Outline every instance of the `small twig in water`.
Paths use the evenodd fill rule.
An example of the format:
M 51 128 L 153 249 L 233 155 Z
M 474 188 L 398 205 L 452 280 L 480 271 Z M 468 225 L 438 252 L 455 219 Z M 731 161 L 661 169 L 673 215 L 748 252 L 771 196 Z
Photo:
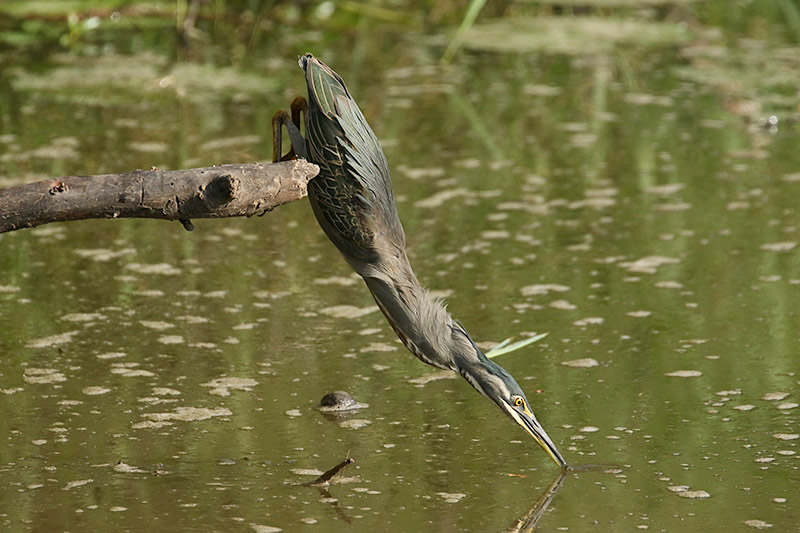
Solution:
M 347 457 L 346 459 L 327 471 L 314 481 L 309 484 L 312 485 L 319 485 L 327 483 L 331 478 L 344 468 L 354 463 L 355 461 L 352 457 Z

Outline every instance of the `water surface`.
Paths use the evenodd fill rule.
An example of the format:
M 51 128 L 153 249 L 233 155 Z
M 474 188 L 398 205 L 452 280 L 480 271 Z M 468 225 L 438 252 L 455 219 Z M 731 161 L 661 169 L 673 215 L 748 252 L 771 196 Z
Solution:
M 57 176 L 267 160 L 271 149 L 270 116 L 305 89 L 295 56 L 311 50 L 341 73 L 384 145 L 413 265 L 424 284 L 446 296 L 450 309 L 480 344 L 549 331 L 547 338 L 498 360 L 524 387 L 541 421 L 569 463 L 614 465 L 610 470 L 569 472 L 537 520 L 541 530 L 744 530 L 765 526 L 784 532 L 797 525 L 800 256 L 797 203 L 800 185 L 797 125 L 781 91 L 768 85 L 740 91 L 722 78 L 727 55 L 753 53 L 753 42 L 717 43 L 725 52 L 704 55 L 682 36 L 676 42 L 600 47 L 593 53 L 566 51 L 489 52 L 474 44 L 447 67 L 437 62 L 443 48 L 427 34 L 362 29 L 329 44 L 317 35 L 283 29 L 280 39 L 234 68 L 167 60 L 161 48 L 123 40 L 107 49 L 51 53 L 14 65 L 0 107 L 0 185 Z M 256 530 L 344 529 L 505 530 L 541 507 L 541 498 L 559 472 L 538 446 L 460 379 L 420 380 L 434 372 L 404 350 L 363 287 L 319 229 L 305 200 L 250 220 L 196 221 L 190 234 L 177 223 L 136 220 L 75 222 L 0 235 L 0 384 L 4 451 L 0 456 L 0 523 L 9 530 Z M 370 407 L 341 418 L 329 418 L 313 408 L 324 394 L 343 388 Z M 356 460 L 326 491 L 304 485 L 349 455 Z M 718 77 L 704 80 L 697 62 L 718 68 Z M 110 89 L 92 78 L 117 80 Z M 204 85 L 204 72 L 219 81 Z

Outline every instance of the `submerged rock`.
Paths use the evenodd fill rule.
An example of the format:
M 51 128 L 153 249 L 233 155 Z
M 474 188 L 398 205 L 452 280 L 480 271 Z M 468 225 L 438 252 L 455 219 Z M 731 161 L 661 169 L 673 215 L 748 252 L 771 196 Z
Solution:
M 348 392 L 339 390 L 327 394 L 322 398 L 318 407 L 319 410 L 325 412 L 338 412 L 355 410 L 369 407 L 368 404 L 361 403 L 354 399 Z

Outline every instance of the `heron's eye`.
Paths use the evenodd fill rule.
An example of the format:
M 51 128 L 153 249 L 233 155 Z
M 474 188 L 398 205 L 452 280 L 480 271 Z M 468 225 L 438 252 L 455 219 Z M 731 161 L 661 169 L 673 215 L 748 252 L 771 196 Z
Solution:
M 519 396 L 517 396 L 513 398 L 513 404 L 515 407 L 519 407 L 523 406 L 524 402 L 522 398 Z

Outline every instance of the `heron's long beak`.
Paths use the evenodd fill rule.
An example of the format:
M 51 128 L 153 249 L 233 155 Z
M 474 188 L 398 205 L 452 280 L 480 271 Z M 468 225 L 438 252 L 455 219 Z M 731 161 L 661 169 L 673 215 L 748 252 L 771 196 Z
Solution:
M 542 448 L 559 467 L 566 470 L 568 466 L 565 460 L 558 450 L 555 445 L 539 422 L 531 411 L 526 408 L 522 414 L 509 406 L 505 409 L 511 416 Z

